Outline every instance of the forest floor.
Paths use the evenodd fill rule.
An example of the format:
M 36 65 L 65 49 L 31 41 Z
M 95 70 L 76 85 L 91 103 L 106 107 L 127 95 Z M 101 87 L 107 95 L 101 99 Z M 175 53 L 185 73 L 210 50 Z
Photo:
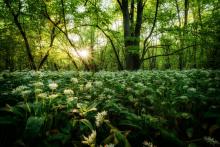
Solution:
M 156 146 L 160 147 L 165 146 L 187 146 L 191 147 L 210 146 L 220 146 L 220 71 L 204 70 L 186 70 L 182 71 L 169 70 L 165 71 L 144 71 L 130 72 L 126 71 L 116 72 L 109 72 L 101 71 L 96 73 L 90 72 L 82 72 L 66 71 L 54 72 L 50 71 L 38 72 L 31 71 L 17 72 L 0 72 L 0 142 L 1 146 L 9 146 L 22 147 L 32 146 L 41 147 L 45 146 L 49 147 L 70 146 L 111 147 L 115 146 L 122 147 L 138 147 L 147 146 L 152 147 Z

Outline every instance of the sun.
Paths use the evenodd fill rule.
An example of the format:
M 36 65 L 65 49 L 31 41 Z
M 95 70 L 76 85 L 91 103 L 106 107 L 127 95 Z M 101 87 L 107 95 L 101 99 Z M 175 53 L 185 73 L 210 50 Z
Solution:
M 82 50 L 78 51 L 79 56 L 86 59 L 87 58 L 89 57 L 89 51 L 87 50 Z
M 71 50 L 72 55 L 76 57 L 80 57 L 84 59 L 88 59 L 90 55 L 90 54 L 89 50 L 85 49 L 80 49 L 82 50 L 77 50 L 77 54 L 75 50 Z

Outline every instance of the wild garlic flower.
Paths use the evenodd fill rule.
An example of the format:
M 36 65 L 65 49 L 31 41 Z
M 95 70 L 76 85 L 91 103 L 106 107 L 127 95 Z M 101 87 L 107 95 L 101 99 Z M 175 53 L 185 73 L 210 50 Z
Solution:
M 95 115 L 96 121 L 97 122 L 95 122 L 97 127 L 101 126 L 105 120 L 106 116 L 107 116 L 107 112 L 105 111 L 104 111 L 100 113 L 97 113 L 96 117 Z
M 219 141 L 218 141 L 215 139 L 209 136 L 205 136 L 203 139 L 208 143 L 209 143 L 209 144 L 214 146 L 215 145 L 220 144 Z
M 32 84 L 36 87 L 43 87 L 45 85 L 41 82 L 37 82 Z
M 95 86 L 101 88 L 103 86 L 103 82 L 101 81 L 95 81 L 94 84 Z
M 25 90 L 21 92 L 22 97 L 27 97 L 29 94 L 30 96 L 31 90 Z
M 184 95 L 183 95 L 179 97 L 180 99 L 184 100 L 188 100 L 188 97 Z
M 183 89 L 185 90 L 189 87 L 186 85 L 182 87 L 184 88 Z
M 74 94 L 73 90 L 69 89 L 65 89 L 64 92 L 65 95 L 73 95 Z
M 84 85 L 80 84 L 82 85 L 79 85 L 79 90 L 82 91 L 83 91 L 83 89 Z
M 87 137 L 83 136 L 84 141 L 83 139 L 82 143 L 85 144 L 86 144 L 93 147 L 94 145 L 95 147 L 96 139 L 96 131 L 94 130 L 92 130 L 92 133 Z
M 132 89 L 131 87 L 127 87 L 126 89 L 129 93 L 130 91 L 131 93 Z
M 147 147 L 156 147 L 156 145 L 155 145 L 151 142 L 149 142 L 145 140 L 143 143 L 144 147 L 146 146 Z
M 71 78 L 70 81 L 74 84 L 78 84 L 78 79 L 76 78 Z
M 20 85 L 22 86 L 19 86 L 16 88 L 12 90 L 12 94 L 19 94 L 23 91 L 29 88 L 26 86 Z
M 54 83 L 51 83 L 48 85 L 51 90 L 53 90 L 57 89 L 58 85 L 59 84 L 52 82 Z
M 34 90 L 35 94 L 39 94 L 42 93 L 43 90 L 38 88 Z
M 68 97 L 67 100 L 68 103 L 72 102 L 73 100 L 74 102 L 74 97 Z
M 39 98 L 43 98 L 41 99 L 46 98 L 47 98 L 47 94 L 45 93 L 41 93 L 36 96 Z
M 189 93 L 195 93 L 196 92 L 196 88 L 190 87 L 192 88 L 188 88 L 187 91 Z
M 103 147 L 115 147 L 115 145 L 113 144 L 107 144 Z
M 135 83 L 135 87 L 140 88 L 144 86 L 144 84 L 140 82 L 139 81 L 136 85 Z
M 58 94 L 52 94 L 47 97 L 50 99 L 54 99 L 58 97 Z
M 85 89 L 88 90 L 92 88 L 92 83 L 91 82 L 87 82 L 86 86 L 85 84 Z

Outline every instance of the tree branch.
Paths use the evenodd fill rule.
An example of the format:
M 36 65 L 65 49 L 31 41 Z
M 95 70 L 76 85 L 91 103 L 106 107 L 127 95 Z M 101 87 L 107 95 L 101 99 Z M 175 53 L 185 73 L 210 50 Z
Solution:
M 56 29 L 57 27 L 59 31 L 62 32 L 67 39 L 69 43 L 73 48 L 77 55 L 81 61 L 85 66 L 86 69 L 89 70 L 89 66 L 87 64 L 83 59 L 82 57 L 77 50 L 76 47 L 69 38 L 68 33 L 62 30 L 62 28 L 61 28 L 57 25 L 56 24 L 50 17 L 47 10 L 47 6 L 44 2 L 45 12 L 44 16 L 55 26 L 56 26 Z
M 115 54 L 118 65 L 119 70 L 123 70 L 123 66 L 121 62 L 118 54 L 116 50 L 116 48 L 113 42 L 113 41 L 110 36 L 106 33 L 104 29 L 102 29 L 99 25 L 95 24 L 97 25 L 89 24 L 84 24 L 77 26 L 74 28 L 83 27 L 90 26 L 91 27 L 95 27 L 99 29 L 106 37 L 110 42 L 113 50 Z
M 118 3 L 122 11 L 122 4 L 120 0 L 117 0 Z
M 55 31 L 56 26 L 53 26 L 53 27 L 50 34 L 50 39 L 51 37 L 49 48 L 46 53 L 41 60 L 39 66 L 38 65 L 38 70 L 40 70 L 43 66 L 43 65 L 48 58 L 49 55 L 51 50 L 52 50 L 53 43 L 56 36 Z M 57 25 L 61 22 L 59 21 L 55 24 Z
M 144 50 L 146 48 L 146 44 L 148 40 L 151 36 L 153 32 L 156 25 L 157 17 L 159 5 L 159 0 L 157 0 L 156 5 L 156 9 L 154 18 L 153 25 L 149 34 L 144 41 Z
M 108 38 L 110 42 L 116 57 L 118 64 L 118 66 L 119 70 L 123 70 L 123 67 L 120 61 L 119 55 L 118 54 L 116 50 L 116 48 L 113 42 L 113 41 L 109 35 L 107 34 L 106 33 L 102 28 L 97 25 L 97 28 L 102 31 L 103 34 Z
M 164 56 L 167 56 L 174 55 L 179 52 L 194 46 L 196 45 L 191 45 L 186 47 L 185 47 L 177 50 L 171 53 L 167 54 L 163 54 L 151 56 L 143 59 L 143 61 L 148 60 L 152 58 Z

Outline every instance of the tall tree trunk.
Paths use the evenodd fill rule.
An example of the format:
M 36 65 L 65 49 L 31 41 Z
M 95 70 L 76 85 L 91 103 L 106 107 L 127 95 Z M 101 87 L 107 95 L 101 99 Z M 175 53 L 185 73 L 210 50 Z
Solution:
M 142 0 L 138 0 L 136 9 L 137 7 L 136 21 L 134 25 L 134 14 L 135 10 L 134 3 L 135 5 L 134 0 L 131 1 L 130 10 L 129 12 L 129 5 L 128 0 L 121 0 L 123 1 L 118 0 L 119 5 L 120 5 L 123 16 L 123 20 L 124 36 L 125 55 L 125 60 L 126 66 L 125 64 L 125 69 L 130 70 L 136 70 L 140 68 L 140 59 L 139 55 L 140 47 L 140 32 L 142 23 L 143 7 L 143 2 Z

